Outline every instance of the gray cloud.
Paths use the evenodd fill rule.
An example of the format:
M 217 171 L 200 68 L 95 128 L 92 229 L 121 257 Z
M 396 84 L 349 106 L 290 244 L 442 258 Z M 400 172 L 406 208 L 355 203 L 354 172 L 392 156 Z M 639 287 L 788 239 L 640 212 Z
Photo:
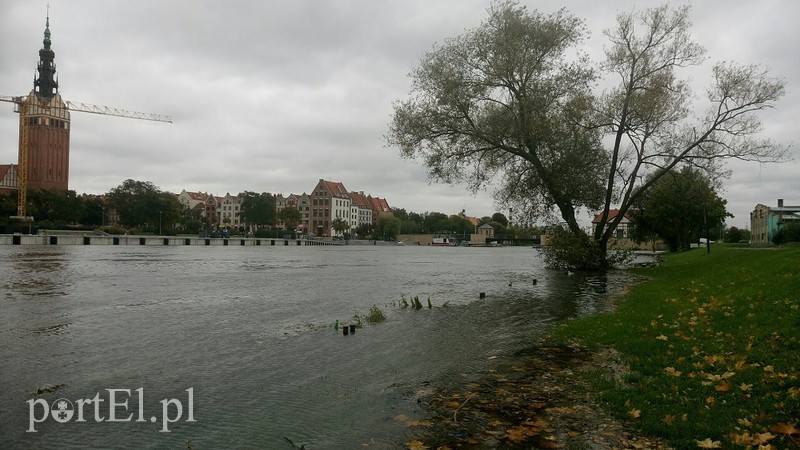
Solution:
M 234 2 L 51 0 L 51 29 L 62 95 L 70 100 L 173 115 L 174 125 L 73 113 L 70 187 L 79 192 L 104 193 L 128 178 L 150 181 L 164 189 L 178 192 L 183 188 L 223 194 L 246 190 L 288 193 L 310 191 L 320 177 L 343 182 L 347 188 L 388 197 L 390 204 L 410 210 L 489 215 L 496 210 L 489 193 L 470 194 L 463 186 L 429 185 L 420 163 L 401 159 L 395 149 L 385 148 L 382 136 L 386 133 L 392 102 L 407 95 L 410 83 L 407 74 L 434 45 L 481 23 L 489 2 L 456 0 L 427 2 L 393 1 L 238 1 Z M 733 60 L 763 64 L 787 80 L 789 93 L 776 110 L 765 113 L 765 135 L 787 143 L 800 141 L 794 121 L 800 112 L 800 66 L 792 47 L 800 38 L 795 21 L 800 15 L 800 4 L 792 0 L 736 1 L 710 0 L 693 6 L 696 39 L 707 47 L 710 61 Z M 44 26 L 45 7 L 40 3 L 0 0 L 0 95 L 25 95 L 31 88 Z M 733 177 L 725 183 L 725 195 L 736 218 L 731 223 L 740 227 L 755 203 L 772 203 L 779 197 L 800 204 L 800 179 L 796 162 L 764 166 L 731 162 Z M 586 48 L 598 62 L 605 42 L 601 31 L 614 25 L 616 12 L 655 6 L 658 2 L 564 0 L 565 8 L 586 20 L 591 36 Z M 16 162 L 17 119 L 10 104 L 0 104 L 0 163 Z M 707 81 L 707 69 L 693 71 L 699 98 Z M 530 8 L 552 13 L 556 8 L 546 1 L 522 1 Z

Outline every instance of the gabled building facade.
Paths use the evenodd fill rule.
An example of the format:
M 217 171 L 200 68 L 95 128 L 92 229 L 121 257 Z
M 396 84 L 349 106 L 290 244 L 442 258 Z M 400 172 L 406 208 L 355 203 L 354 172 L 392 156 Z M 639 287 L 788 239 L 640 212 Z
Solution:
M 631 223 L 630 217 L 626 214 L 620 221 L 614 232 L 614 237 L 619 238 L 630 238 Z M 610 222 L 616 219 L 620 212 L 618 209 L 611 209 L 608 213 L 607 222 Z M 595 216 L 592 222 L 592 231 L 593 233 L 602 218 L 602 213 Z
M 309 234 L 310 230 L 311 199 L 309 195 L 305 193 L 305 192 L 297 197 L 297 207 L 301 215 L 300 222 L 298 226 L 298 230 L 304 234 Z
M 373 226 L 377 225 L 378 218 L 382 216 L 392 216 L 393 212 L 386 199 L 377 197 L 373 197 L 370 195 L 366 197 L 368 201 L 372 210 L 372 222 Z
M 209 194 L 201 192 L 197 192 L 187 191 L 184 188 L 177 196 L 178 202 L 186 209 L 192 209 L 204 204 L 209 196 Z
M 0 194 L 8 195 L 16 193 L 18 184 L 17 172 L 16 167 L 12 164 L 0 165 Z
M 351 203 L 351 222 L 350 220 L 351 230 L 355 230 L 364 225 L 372 225 L 372 210 L 371 203 L 365 195 L 363 191 L 350 193 Z
M 301 197 L 295 194 L 291 194 L 285 197 L 281 194 L 274 195 L 275 201 L 277 217 L 281 211 L 285 208 L 295 208 L 300 212 L 299 206 Z M 286 230 L 286 224 L 278 217 L 276 220 L 276 227 L 279 229 Z M 302 222 L 302 211 L 301 214 L 301 223 L 298 224 L 298 230 Z
M 333 236 L 334 232 L 332 227 L 333 221 L 338 218 L 350 223 L 351 205 L 350 197 L 347 190 L 341 182 L 336 182 L 320 179 L 314 188 L 310 196 L 311 203 L 310 228 L 309 232 L 318 236 Z
M 226 196 L 222 198 L 217 209 L 218 223 L 220 227 L 237 229 L 242 226 L 241 217 L 242 194 L 234 196 L 226 192 Z

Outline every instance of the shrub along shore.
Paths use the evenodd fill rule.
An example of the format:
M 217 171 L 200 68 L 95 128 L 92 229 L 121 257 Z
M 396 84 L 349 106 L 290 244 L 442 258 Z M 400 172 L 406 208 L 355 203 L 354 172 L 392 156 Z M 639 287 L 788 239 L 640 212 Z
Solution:
M 425 399 L 433 417 L 420 440 L 407 443 L 407 447 L 586 448 L 637 447 L 712 448 L 800 448 L 800 245 L 760 249 L 714 244 L 710 254 L 703 249 L 667 255 L 659 267 L 634 269 L 650 279 L 634 286 L 620 299 L 614 312 L 570 321 L 557 327 L 544 345 L 516 356 L 466 386 Z

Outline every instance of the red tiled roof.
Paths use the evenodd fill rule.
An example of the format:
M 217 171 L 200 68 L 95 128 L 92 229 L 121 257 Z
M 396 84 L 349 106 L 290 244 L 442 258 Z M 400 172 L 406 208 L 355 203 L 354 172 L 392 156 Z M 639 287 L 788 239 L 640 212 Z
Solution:
M 348 191 L 341 182 L 337 182 L 322 180 L 326 187 L 328 189 L 332 196 L 341 197 L 348 197 Z
M 617 209 L 611 209 L 608 213 L 607 221 L 611 221 L 615 219 L 619 213 L 620 211 Z M 602 212 L 595 216 L 592 222 L 592 223 L 596 224 L 599 223 L 602 217 Z M 630 220 L 630 216 L 627 214 L 624 216 Z
M 208 194 L 201 192 L 195 192 L 187 191 L 187 193 L 192 200 L 204 201 L 207 198 Z
M 390 212 L 393 210 L 389 206 L 387 200 L 377 197 L 373 197 L 369 196 L 367 200 L 370 200 L 372 204 L 372 208 L 378 211 L 383 212 Z
M 368 201 L 367 197 L 360 193 L 355 191 L 350 193 L 351 203 L 358 206 L 362 206 L 366 208 L 371 208 L 370 202 Z

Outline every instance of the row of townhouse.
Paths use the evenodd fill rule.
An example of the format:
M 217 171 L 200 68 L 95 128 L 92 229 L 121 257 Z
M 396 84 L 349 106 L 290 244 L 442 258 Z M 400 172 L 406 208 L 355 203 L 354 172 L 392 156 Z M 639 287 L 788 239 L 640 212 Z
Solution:
M 280 212 L 283 208 L 289 207 L 296 208 L 300 213 L 300 222 L 296 230 L 302 233 L 323 236 L 334 236 L 341 233 L 334 230 L 335 219 L 340 219 L 348 225 L 351 232 L 365 225 L 375 226 L 380 215 L 392 215 L 392 210 L 385 198 L 368 196 L 361 192 L 349 192 L 342 183 L 320 179 L 310 194 L 291 194 L 287 196 L 280 194 L 275 195 L 276 211 Z M 234 196 L 228 193 L 223 197 L 201 192 L 193 192 L 184 190 L 176 196 L 180 204 L 187 209 L 197 208 L 212 223 L 220 227 L 238 228 L 244 225 L 241 219 L 241 206 L 243 198 L 241 194 Z M 285 230 L 285 224 L 278 220 L 277 227 Z
M 216 196 L 208 193 L 187 191 L 185 189 L 177 195 L 178 202 L 186 209 L 196 209 L 200 211 L 202 216 L 208 219 L 210 223 L 222 227 L 238 228 L 244 224 L 241 218 L 241 206 L 243 198 L 241 194 L 234 196 L 228 193 L 224 196 Z
M 365 225 L 373 226 L 377 224 L 378 218 L 383 215 L 392 215 L 392 210 L 386 199 L 369 195 L 364 195 L 363 191 L 348 191 L 342 183 L 320 179 L 309 197 L 308 215 L 307 220 L 303 225 L 306 232 L 320 236 L 333 236 L 339 234 L 334 228 L 334 223 L 338 218 L 346 223 L 351 231 L 355 230 Z

